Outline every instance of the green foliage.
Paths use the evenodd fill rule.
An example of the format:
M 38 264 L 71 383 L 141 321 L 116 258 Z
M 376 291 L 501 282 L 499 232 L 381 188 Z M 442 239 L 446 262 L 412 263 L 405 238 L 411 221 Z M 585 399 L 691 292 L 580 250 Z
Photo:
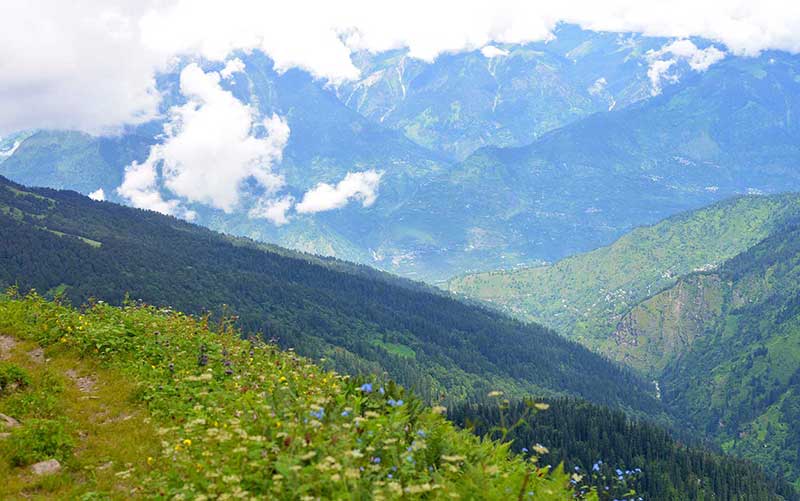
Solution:
M 565 335 L 602 351 L 609 356 L 627 362 L 643 372 L 659 362 L 643 354 L 629 359 L 611 336 L 620 319 L 633 305 L 675 283 L 679 277 L 698 269 L 712 269 L 763 240 L 788 219 L 800 213 L 800 197 L 790 194 L 767 197 L 761 196 L 739 197 L 701 209 L 669 218 L 653 226 L 639 228 L 627 234 L 609 246 L 567 258 L 551 266 L 468 275 L 451 280 L 448 285 L 451 291 L 490 301 L 512 315 L 540 322 L 557 329 Z
M 765 474 L 756 464 L 718 454 L 699 446 L 686 446 L 675 440 L 661 428 L 647 422 L 632 420 L 623 413 L 572 399 L 547 399 L 536 402 L 529 400 L 515 401 L 499 407 L 491 403 L 464 403 L 447 412 L 455 422 L 481 435 L 498 435 L 493 431 L 499 426 L 509 431 L 502 438 L 512 443 L 512 449 L 522 453 L 533 451 L 537 444 L 546 444 L 549 451 L 538 459 L 543 464 L 565 464 L 568 471 L 574 471 L 583 476 L 583 483 L 596 487 L 601 499 L 617 499 L 626 497 L 626 490 L 632 488 L 645 499 L 672 500 L 731 499 L 752 500 L 784 499 L 789 500 L 800 499 L 797 492 L 788 483 Z M 547 409 L 537 411 L 535 405 Z
M 0 283 L 20 285 L 21 290 L 59 291 L 75 305 L 93 298 L 121 305 L 127 292 L 132 298 L 197 314 L 211 312 L 214 319 L 225 311 L 238 317 L 238 325 L 315 359 L 325 358 L 327 366 L 350 374 L 387 373 L 427 401 L 456 400 L 498 389 L 510 394 L 565 393 L 656 415 L 661 412 L 648 384 L 604 359 L 538 325 L 525 325 L 491 311 L 464 304 L 425 286 L 338 261 L 316 258 L 228 237 L 162 215 L 89 200 L 74 193 L 27 189 L 0 179 L 0 206 L 11 206 L 25 214 L 21 220 L 0 215 Z M 88 348 L 104 351 L 117 349 L 108 343 L 126 343 L 124 336 L 104 337 Z M 76 236 L 103 243 L 93 248 Z M 60 237 L 42 227 L 65 234 Z
M 146 406 L 162 443 L 160 454 L 138 460 L 125 474 L 136 478 L 145 497 L 251 496 L 290 499 L 306 496 L 330 499 L 397 498 L 434 498 L 503 499 L 520 494 L 523 499 L 574 499 L 568 477 L 562 470 L 537 467 L 535 461 L 508 454 L 508 446 L 478 438 L 451 425 L 441 414 L 444 408 L 426 408 L 419 400 L 394 383 L 348 377 L 324 371 L 306 359 L 255 339 L 244 340 L 226 322 L 212 330 L 207 320 L 152 307 L 129 305 L 121 309 L 98 303 L 81 312 L 33 296 L 0 302 L 0 329 L 23 339 L 35 340 L 47 349 L 82 353 L 116 370 L 139 386 L 138 400 Z M 29 420 L 14 440 L 27 451 L 64 457 L 68 441 L 56 421 Z
M 800 365 L 800 308 L 796 299 L 800 290 L 800 234 L 797 223 L 798 198 L 795 194 L 770 197 L 744 197 L 667 220 L 655 226 L 636 230 L 611 246 L 561 261 L 552 267 L 467 277 L 453 284 L 456 288 L 490 297 L 495 302 L 527 312 L 540 311 L 540 318 L 562 328 L 566 335 L 592 334 L 581 341 L 602 348 L 607 354 L 637 369 L 659 383 L 661 397 L 678 421 L 684 421 L 695 433 L 708 437 L 727 452 L 750 459 L 793 482 L 800 482 L 800 433 L 795 423 Z
M 714 437 L 728 452 L 749 458 L 795 482 L 800 482 L 800 433 L 797 410 L 800 400 L 800 304 L 797 300 L 800 289 L 800 226 L 795 220 L 778 228 L 772 236 L 726 263 L 716 271 L 687 276 L 674 287 L 650 299 L 631 313 L 644 319 L 643 309 L 674 311 L 676 294 L 673 289 L 681 288 L 687 308 L 671 318 L 672 324 L 634 323 L 630 331 L 645 339 L 657 338 L 672 325 L 682 325 L 690 341 L 673 361 L 667 365 L 661 376 L 664 401 L 674 409 L 683 409 L 693 425 L 701 432 Z M 709 296 L 709 288 L 720 301 L 712 307 L 703 299 Z M 702 317 L 706 321 L 696 327 L 685 318 Z
M 0 362 L 0 395 L 7 395 L 17 390 L 21 390 L 30 385 L 31 381 L 29 376 L 25 370 L 13 364 L 4 362 Z
M 68 423 L 62 419 L 31 419 L 26 421 L 20 426 L 14 428 L 6 442 L 2 443 L 2 447 L 6 448 L 11 451 L 10 458 L 13 465 L 18 466 L 23 466 L 47 459 L 57 459 L 63 462 L 70 456 L 75 445 L 69 430 Z

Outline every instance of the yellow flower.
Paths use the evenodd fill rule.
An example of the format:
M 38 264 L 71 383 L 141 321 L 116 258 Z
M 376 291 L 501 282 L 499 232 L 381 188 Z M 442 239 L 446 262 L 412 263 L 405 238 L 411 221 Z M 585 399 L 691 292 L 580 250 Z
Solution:
M 190 439 L 184 439 L 183 442 L 184 445 L 188 447 L 189 446 L 191 446 L 192 442 Z
M 534 406 L 536 409 L 541 410 L 545 410 L 549 409 L 550 405 L 546 403 L 535 403 Z
M 542 445 L 537 443 L 538 444 L 533 445 L 533 450 L 539 454 L 546 454 L 550 451 L 547 448 Z
M 279 382 L 286 382 L 287 380 L 285 376 L 281 376 L 279 379 Z
M 148 465 L 152 465 L 154 461 L 153 457 L 149 456 L 147 458 L 147 463 Z

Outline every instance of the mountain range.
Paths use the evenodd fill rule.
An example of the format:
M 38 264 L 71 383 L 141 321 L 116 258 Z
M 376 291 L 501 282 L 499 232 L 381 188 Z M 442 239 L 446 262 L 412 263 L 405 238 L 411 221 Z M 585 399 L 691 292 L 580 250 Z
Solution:
M 565 259 L 552 266 L 463 276 L 450 282 L 450 288 L 468 296 L 480 298 L 513 315 L 540 322 L 631 367 L 657 384 L 659 397 L 672 412 L 682 415 L 700 435 L 713 438 L 724 450 L 752 460 L 795 482 L 799 477 L 797 396 L 800 373 L 797 295 L 798 230 L 800 199 L 796 194 L 740 197 L 667 219 L 653 226 L 637 229 L 607 247 Z
M 632 228 L 739 193 L 784 191 L 799 186 L 790 162 L 797 152 L 798 58 L 784 53 L 765 53 L 756 58 L 727 56 L 706 68 L 691 67 L 691 61 L 667 52 L 672 40 L 592 32 L 564 25 L 551 42 L 514 46 L 490 46 L 485 50 L 442 56 L 431 64 L 412 59 L 401 53 L 361 54 L 356 57 L 363 79 L 332 87 L 299 70 L 275 72 L 269 59 L 258 53 L 240 54 L 246 70 L 224 83 L 224 87 L 263 116 L 284 116 L 291 131 L 279 170 L 295 198 L 321 181 L 334 185 L 348 173 L 373 169 L 383 171 L 377 198 L 369 208 L 356 204 L 317 214 L 297 214 L 283 227 L 251 216 L 244 205 L 228 213 L 200 204 L 187 204 L 198 214 L 197 222 L 225 232 L 370 265 L 406 276 L 436 283 L 465 272 L 550 262 L 609 243 Z M 74 132 L 32 131 L 4 139 L 4 152 L 0 173 L 23 184 L 73 189 L 87 195 L 101 188 L 109 200 L 125 202 L 115 191 L 122 182 L 125 165 L 143 161 L 163 132 L 163 121 L 155 121 L 107 138 Z M 160 77 L 165 110 L 183 102 L 177 71 Z M 656 79 L 651 70 L 655 60 L 672 61 L 669 73 Z M 693 40 L 694 50 L 718 50 L 707 41 Z

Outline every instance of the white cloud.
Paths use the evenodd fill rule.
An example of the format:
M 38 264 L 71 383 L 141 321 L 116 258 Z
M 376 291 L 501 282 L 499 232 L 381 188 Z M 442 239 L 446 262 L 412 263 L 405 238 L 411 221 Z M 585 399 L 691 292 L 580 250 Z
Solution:
M 288 214 L 294 203 L 294 198 L 290 195 L 275 199 L 260 199 L 253 208 L 251 208 L 248 214 L 250 218 L 256 219 L 261 218 L 268 220 L 277 226 L 281 226 L 287 224 L 290 220 Z
M 710 46 L 705 49 L 700 49 L 690 40 L 683 39 L 677 40 L 666 46 L 661 49 L 661 53 L 670 53 L 678 57 L 685 59 L 693 70 L 701 72 L 705 71 L 713 64 L 721 60 L 725 57 L 725 53 L 714 46 Z
M 657 95 L 661 93 L 663 80 L 673 83 L 678 81 L 679 77 L 674 74 L 670 75 L 669 71 L 680 60 L 685 60 L 693 71 L 704 72 L 713 64 L 725 58 L 725 52 L 712 45 L 704 49 L 698 48 L 692 41 L 685 39 L 680 39 L 667 44 L 657 51 L 651 49 L 646 55 L 650 63 L 647 74 L 651 82 L 651 95 Z
M 106 199 L 104 191 L 101 187 L 93 192 L 92 192 L 87 196 L 91 199 L 97 201 L 105 201 Z
M 272 172 L 272 164 L 280 160 L 289 136 L 289 127 L 283 119 L 275 115 L 262 121 L 256 119 L 255 111 L 220 86 L 221 75 L 216 72 L 205 72 L 196 64 L 189 64 L 180 74 L 180 91 L 188 99 L 185 104 L 171 108 L 169 112 L 170 121 L 165 125 L 163 142 L 152 147 L 149 156 L 142 165 L 135 164 L 126 171 L 125 181 L 118 192 L 136 205 L 173 214 L 176 206 L 162 200 L 158 191 L 150 189 L 162 183 L 165 188 L 177 196 L 191 202 L 206 204 L 230 213 L 239 203 L 241 184 L 251 178 L 271 195 L 284 186 L 283 177 Z M 146 182 L 129 183 L 128 177 L 132 176 L 135 180 L 146 175 Z M 144 198 L 140 187 L 134 192 L 129 191 L 130 186 L 143 187 L 148 196 Z M 154 179 L 157 165 L 161 168 L 161 179 Z
M 667 71 L 678 61 L 675 59 L 664 60 L 656 59 L 650 63 L 647 74 L 651 82 L 651 94 L 655 96 L 661 93 L 662 89 L 662 80 L 666 79 L 671 82 L 675 82 L 677 80 L 677 76 L 669 76 Z
M 165 200 L 162 196 L 159 186 L 158 172 L 154 163 L 146 162 L 141 164 L 134 162 L 126 167 L 124 180 L 121 186 L 116 190 L 119 195 L 129 201 L 134 207 L 151 210 L 192 220 L 196 217 L 195 213 L 182 207 L 179 200 Z
M 325 183 L 320 183 L 315 187 L 305 193 L 301 201 L 296 207 L 297 213 L 314 213 L 336 209 L 344 207 L 351 199 L 360 200 L 363 207 L 371 206 L 376 200 L 382 173 L 374 170 L 369 170 L 362 172 L 354 173 L 350 172 L 335 186 Z
M 588 92 L 592 95 L 598 95 L 602 93 L 605 89 L 607 85 L 607 81 L 605 77 L 600 77 L 588 88 Z
M 234 73 L 243 72 L 245 69 L 245 63 L 238 58 L 235 58 L 228 61 L 225 66 L 220 72 L 220 76 L 224 79 L 230 79 Z
M 108 0 L 100 3 L 87 0 L 4 0 L 0 6 L 0 133 L 29 128 L 68 128 L 107 133 L 124 124 L 142 122 L 156 115 L 160 98 L 154 87 L 154 75 L 169 68 L 177 55 L 198 55 L 213 61 L 224 61 L 233 50 L 262 50 L 272 58 L 279 71 L 297 67 L 334 82 L 358 77 L 358 71 L 349 58 L 352 50 L 380 51 L 407 46 L 411 56 L 430 61 L 441 53 L 479 49 L 491 43 L 515 43 L 549 39 L 558 22 L 577 23 L 588 29 L 623 32 L 632 31 L 654 36 L 682 38 L 700 36 L 722 43 L 733 53 L 752 55 L 768 48 L 800 52 L 800 3 L 783 0 L 672 0 L 569 0 L 542 2 L 523 0 L 410 0 L 403 2 L 378 2 L 366 0 L 267 2 L 260 0 Z M 707 63 L 698 58 L 694 63 L 698 68 Z
M 482 55 L 487 58 L 492 58 L 500 56 L 509 56 L 509 50 L 502 49 L 492 45 L 486 45 L 481 50 Z

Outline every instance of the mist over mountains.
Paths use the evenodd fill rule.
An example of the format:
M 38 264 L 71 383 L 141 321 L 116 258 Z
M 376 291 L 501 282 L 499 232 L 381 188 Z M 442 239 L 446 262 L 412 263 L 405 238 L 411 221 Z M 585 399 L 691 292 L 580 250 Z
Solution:
M 796 153 L 797 58 L 783 53 L 764 53 L 759 57 L 716 56 L 717 45 L 701 40 L 677 42 L 633 34 L 595 33 L 564 24 L 552 41 L 518 45 L 493 45 L 474 51 L 442 56 L 430 63 L 411 58 L 403 51 L 353 56 L 363 78 L 334 86 L 299 70 L 276 72 L 270 59 L 259 53 L 239 54 L 240 68 L 201 63 L 196 71 L 165 74 L 158 78 L 167 119 L 130 128 L 121 135 L 96 137 L 77 132 L 35 131 L 6 137 L 0 173 L 25 184 L 69 188 L 88 194 L 101 190 L 106 199 L 169 211 L 223 231 L 372 265 L 407 276 L 436 281 L 464 272 L 554 260 L 610 242 L 633 227 L 735 194 L 784 191 L 796 186 L 797 178 L 788 164 Z M 183 134 L 165 142 L 165 130 L 193 119 L 197 125 L 230 119 L 235 148 L 198 150 L 187 126 Z M 117 191 L 124 183 L 126 166 L 144 164 L 151 158 L 153 182 L 123 196 Z M 253 123 L 214 115 L 212 99 L 232 97 L 251 108 Z M 288 138 L 277 138 L 261 122 L 274 119 L 288 129 Z M 211 82 L 208 96 L 192 94 L 190 77 Z M 209 159 L 207 166 L 182 169 L 192 159 L 180 147 Z M 217 164 L 235 168 L 242 174 L 213 179 Z M 329 197 L 313 206 L 301 202 L 309 192 Z M 255 179 L 247 166 L 259 159 L 268 161 Z M 151 149 L 166 144 L 154 158 Z M 161 172 L 161 162 L 176 166 Z M 187 116 L 187 102 L 197 113 Z

